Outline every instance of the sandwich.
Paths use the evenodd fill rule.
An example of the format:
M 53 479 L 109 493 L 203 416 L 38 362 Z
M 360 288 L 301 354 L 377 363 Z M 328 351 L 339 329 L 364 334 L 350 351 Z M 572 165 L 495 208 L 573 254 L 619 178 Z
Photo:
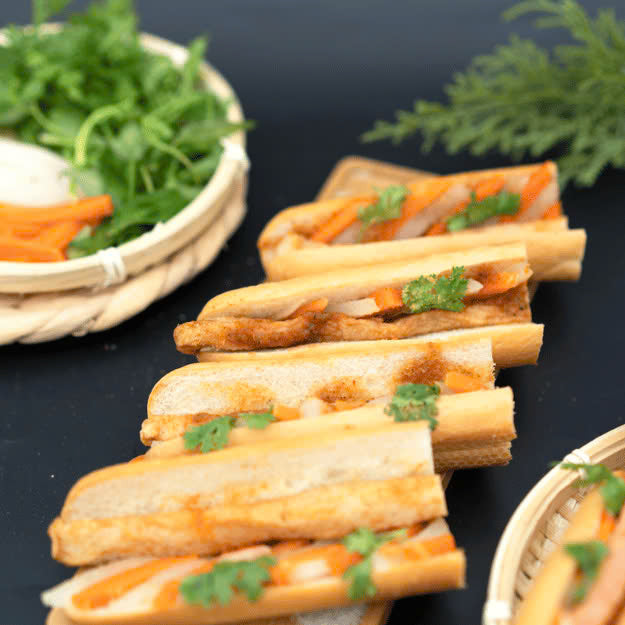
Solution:
M 269 280 L 280 280 L 331 271 L 337 268 L 361 267 L 385 262 L 406 261 L 441 253 L 468 251 L 475 247 L 523 242 L 527 245 L 529 261 L 536 280 L 576 280 L 580 276 L 586 238 L 584 229 L 570 230 L 560 204 L 556 165 L 549 161 L 541 164 L 486 170 L 422 179 L 406 185 L 392 185 L 386 188 L 372 190 L 371 195 L 330 199 L 289 208 L 277 214 L 264 229 L 258 242 L 262 262 Z
M 520 607 L 515 625 L 625 625 L 625 472 L 613 472 L 603 465 L 581 465 L 568 463 L 561 466 L 567 469 L 581 470 L 585 476 L 578 484 L 582 486 L 596 485 L 579 506 L 563 538 L 561 545 L 550 555 Z
M 531 275 L 525 248 L 521 243 L 507 246 L 481 248 L 461 253 L 444 254 L 409 262 L 391 263 L 363 269 L 348 269 L 320 275 L 300 277 L 278 283 L 267 283 L 228 292 L 214 298 L 205 305 L 197 320 L 179 325 L 173 333 L 177 348 L 184 353 L 195 354 L 201 351 L 246 351 L 287 347 L 312 343 L 409 338 L 444 331 L 516 323 L 531 322 L 527 281 Z
M 387 404 L 375 404 L 345 411 L 319 414 L 314 418 L 296 418 L 284 421 L 276 420 L 272 409 L 264 413 L 242 413 L 242 416 L 223 417 L 198 425 L 189 425 L 183 434 L 166 440 L 153 441 L 144 458 L 149 460 L 190 454 L 209 453 L 224 447 L 253 444 L 262 441 L 282 439 L 303 439 L 334 431 L 339 432 L 381 426 L 395 421 L 427 419 L 431 427 L 435 470 L 440 473 L 450 470 L 507 464 L 511 458 L 511 442 L 516 436 L 513 414 L 514 410 L 512 390 L 508 388 L 475 391 L 441 396 L 438 385 L 401 384 Z
M 97 471 L 80 480 L 70 492 L 60 515 L 50 527 L 53 556 L 67 564 L 92 566 L 42 595 L 43 601 L 75 623 L 153 625 L 184 623 L 204 625 L 270 617 L 351 604 L 360 601 L 455 588 L 463 585 L 465 562 L 443 520 L 447 510 L 440 478 L 433 474 L 430 428 L 424 420 L 314 435 L 305 440 L 277 440 L 218 450 L 213 453 L 129 463 Z

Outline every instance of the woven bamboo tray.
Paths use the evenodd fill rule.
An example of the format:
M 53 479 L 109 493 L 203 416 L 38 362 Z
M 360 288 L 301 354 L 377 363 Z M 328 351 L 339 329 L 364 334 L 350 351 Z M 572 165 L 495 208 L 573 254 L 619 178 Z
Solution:
M 133 241 L 92 256 L 55 263 L 30 263 L 0 262 L 0 343 L 49 341 L 70 334 L 77 335 L 108 329 L 137 314 L 156 300 L 166 295 L 207 267 L 240 223 L 245 213 L 245 197 L 249 164 L 245 150 L 245 133 L 238 131 L 223 141 L 224 151 L 216 172 L 201 193 L 176 216 Z M 208 87 L 229 102 L 228 119 L 234 122 L 243 121 L 243 112 L 233 90 L 224 78 L 208 64 L 202 63 L 200 77 Z M 143 34 L 141 40 L 146 49 L 168 56 L 177 64 L 184 63 L 187 53 L 185 48 L 151 35 Z
M 501 538 L 493 561 L 483 615 L 483 625 L 510 625 L 522 601 L 547 557 L 558 544 L 585 492 L 572 486 L 578 477 L 575 473 L 556 467 L 538 482 L 521 503 L 511 518 Z M 567 455 L 563 461 L 579 463 L 602 463 L 612 469 L 625 469 L 625 426 L 620 426 Z

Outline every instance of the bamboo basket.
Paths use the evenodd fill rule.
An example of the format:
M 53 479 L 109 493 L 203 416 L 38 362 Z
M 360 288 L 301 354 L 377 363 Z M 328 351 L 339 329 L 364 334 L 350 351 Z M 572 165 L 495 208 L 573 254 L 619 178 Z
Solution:
M 166 295 L 208 266 L 240 223 L 246 211 L 245 198 L 249 163 L 245 150 L 245 132 L 238 131 L 222 141 L 224 151 L 214 175 L 198 196 L 178 214 L 135 240 L 87 257 L 53 263 L 36 263 L 0 262 L 0 343 L 46 341 L 70 334 L 79 335 L 112 327 L 138 313 L 154 301 Z M 233 122 L 243 121 L 243 113 L 235 93 L 224 77 L 207 63 L 201 63 L 200 76 L 204 84 L 229 103 L 226 117 Z M 183 64 L 187 56 L 187 49 L 149 34 L 141 34 L 141 41 L 147 50 L 170 57 L 177 66 Z M 57 29 L 60 25 L 50 24 L 48 29 Z
M 558 544 L 586 491 L 575 488 L 572 484 L 580 477 L 573 472 L 555 467 L 538 482 L 520 504 L 511 518 L 501 538 L 494 557 L 483 614 L 483 625 L 511 625 L 520 605 L 545 560 Z M 573 451 L 564 458 L 565 462 L 586 463 L 603 463 L 612 470 L 625 468 L 625 426 L 620 426 Z

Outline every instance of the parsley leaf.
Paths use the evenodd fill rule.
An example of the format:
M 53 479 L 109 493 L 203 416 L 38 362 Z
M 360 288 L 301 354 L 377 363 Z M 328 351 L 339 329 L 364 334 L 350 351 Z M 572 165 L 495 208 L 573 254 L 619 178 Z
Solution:
M 402 300 L 412 313 L 420 313 L 434 309 L 458 312 L 464 310 L 465 306 L 463 299 L 467 291 L 468 279 L 462 278 L 464 267 L 452 267 L 451 277 L 442 276 L 437 278 L 435 274 L 428 276 L 422 276 L 408 283 L 402 290 Z
M 271 579 L 269 568 L 277 562 L 274 557 L 264 556 L 252 561 L 229 562 L 225 561 L 217 563 L 210 572 L 186 577 L 180 584 L 180 592 L 184 600 L 190 604 L 200 604 L 207 608 L 218 602 L 222 605 L 226 605 L 231 601 L 234 591 L 244 592 L 249 601 L 257 601 L 263 593 L 263 584 Z
M 608 555 L 608 547 L 601 541 L 596 540 L 582 543 L 569 543 L 564 546 L 565 552 L 575 559 L 582 574 L 581 578 L 574 588 L 571 597 L 572 603 L 580 603 L 585 597 L 588 590 L 597 576 L 603 559 Z
M 248 428 L 255 429 L 265 429 L 268 425 L 276 420 L 276 418 L 271 411 L 263 413 L 239 413 L 238 418 L 243 420 Z
M 378 193 L 378 200 L 373 204 L 363 207 L 358 210 L 358 218 L 362 224 L 360 235 L 361 239 L 366 230 L 372 226 L 393 219 L 399 218 L 402 213 L 402 206 L 405 199 L 409 193 L 409 189 L 403 185 L 391 185 L 383 190 L 375 189 Z
M 204 424 L 190 428 L 184 433 L 184 445 L 186 450 L 194 450 L 199 446 L 202 453 L 206 453 L 215 450 L 222 449 L 227 445 L 230 432 L 234 425 L 235 419 L 229 416 L 225 416 L 210 421 Z
M 616 517 L 620 514 L 622 508 L 625 501 L 625 481 L 619 477 L 613 474 L 611 470 L 604 465 L 600 464 L 588 464 L 560 463 L 561 468 L 569 470 L 583 470 L 585 474 L 585 478 L 577 481 L 575 486 L 584 487 L 593 484 L 602 484 L 599 489 L 604 501 L 604 504 L 609 513 Z
M 428 420 L 430 429 L 434 430 L 438 426 L 438 421 L 435 417 L 438 413 L 436 402 L 440 394 L 440 387 L 435 384 L 431 385 L 417 384 L 404 384 L 398 386 L 392 399 L 385 409 L 385 413 L 394 417 L 395 422 L 401 422 L 423 420 Z
M 479 224 L 493 217 L 501 215 L 513 215 L 517 213 L 520 207 L 520 195 L 515 193 L 511 193 L 504 191 L 498 193 L 487 197 L 479 201 L 476 198 L 475 192 L 471 192 L 471 201 L 463 211 L 447 219 L 446 223 L 448 231 L 453 232 L 462 230 Z

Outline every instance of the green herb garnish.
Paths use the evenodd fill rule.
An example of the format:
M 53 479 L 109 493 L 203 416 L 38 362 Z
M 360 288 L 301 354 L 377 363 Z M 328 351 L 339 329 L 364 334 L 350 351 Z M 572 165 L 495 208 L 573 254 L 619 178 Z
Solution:
M 210 572 L 186 577 L 180 584 L 180 593 L 185 601 L 190 604 L 199 604 L 207 608 L 218 602 L 223 606 L 230 602 L 235 591 L 243 592 L 251 602 L 259 599 L 263 592 L 263 584 L 271 579 L 269 568 L 277 562 L 274 557 L 264 556 L 252 561 L 224 562 L 217 563 Z
M 378 200 L 373 204 L 363 207 L 358 210 L 358 218 L 362 224 L 360 239 L 364 235 L 365 231 L 372 226 L 393 219 L 401 217 L 402 213 L 402 206 L 405 199 L 409 193 L 409 189 L 403 185 L 391 185 L 383 190 L 375 189 L 378 193 Z
M 248 428 L 255 429 L 265 429 L 268 425 L 276 420 L 276 418 L 271 411 L 263 413 L 239 413 L 238 418 L 243 420 Z
M 514 215 L 518 212 L 520 205 L 520 195 L 518 194 L 502 191 L 478 201 L 475 196 L 475 192 L 471 192 L 471 201 L 463 211 L 449 218 L 446 222 L 447 230 L 451 232 L 459 231 L 479 224 L 493 217 L 503 215 Z
M 351 581 L 348 591 L 349 599 L 356 601 L 375 596 L 377 590 L 371 579 L 373 555 L 378 548 L 385 543 L 405 536 L 406 530 L 399 530 L 377 534 L 367 528 L 359 528 L 345 537 L 342 542 L 349 551 L 358 553 L 364 557 L 360 562 L 349 567 L 342 577 Z
M 395 422 L 402 422 L 422 420 L 428 420 L 430 429 L 434 430 L 438 424 L 438 420 L 435 418 L 438 413 L 437 400 L 440 394 L 440 387 L 435 384 L 431 385 L 417 384 L 404 384 L 398 386 L 392 399 L 385 409 L 385 413 L 394 417 Z
M 607 165 L 625 168 L 625 130 L 622 125 L 625 97 L 623 70 L 625 63 L 625 22 L 617 19 L 612 9 L 599 10 L 595 18 L 591 18 L 576 0 L 526 0 L 503 13 L 505 19 L 513 19 L 529 13 L 540 14 L 535 23 L 538 28 L 564 28 L 572 43 L 558 46 L 551 52 L 538 46 L 534 41 L 513 36 L 507 45 L 499 45 L 489 54 L 476 57 L 466 71 L 456 74 L 446 89 L 447 103 L 416 100 L 413 110 L 397 111 L 395 122 L 377 121 L 373 129 L 363 135 L 364 142 L 387 139 L 397 143 L 416 133 L 423 135 L 422 149 L 427 152 L 440 140 L 451 154 L 467 148 L 475 156 L 495 150 L 518 161 L 527 156 L 535 158 L 554 149 L 565 155 L 558 160 L 561 184 L 571 179 L 581 186 L 591 186 Z
M 582 543 L 569 543 L 564 546 L 565 552 L 575 559 L 582 574 L 582 578 L 575 586 L 571 595 L 571 601 L 574 603 L 580 603 L 585 597 L 589 588 L 597 577 L 601 563 L 608 554 L 608 547 L 601 541 L 596 540 Z
M 184 434 L 184 445 L 186 450 L 195 450 L 199 445 L 201 453 L 205 453 L 224 448 L 228 443 L 230 432 L 235 426 L 238 420 L 244 423 L 248 428 L 255 429 L 263 429 L 276 420 L 271 408 L 268 412 L 262 413 L 240 413 L 237 417 L 229 416 L 223 416 L 200 425 L 189 428 Z
M 577 481 L 575 485 L 579 487 L 585 487 L 594 484 L 602 484 L 599 489 L 604 501 L 607 511 L 615 517 L 619 515 L 625 501 L 625 481 L 616 475 L 604 465 L 600 464 L 590 464 L 560 463 L 561 468 L 569 470 L 583 470 L 585 474 L 585 478 Z
M 402 300 L 411 312 L 420 313 L 434 309 L 458 312 L 464 310 L 465 306 L 463 299 L 467 291 L 468 280 L 462 277 L 465 267 L 452 267 L 451 277 L 442 276 L 438 278 L 435 274 L 428 276 L 422 276 L 406 285 L 402 291 Z
M 214 173 L 222 153 L 221 139 L 250 124 L 229 123 L 226 114 L 228 103 L 204 87 L 199 76 L 199 68 L 206 49 L 206 38 L 198 38 L 190 44 L 188 58 L 182 67 L 175 66 L 166 56 L 146 51 L 141 44 L 132 0 L 110 0 L 94 2 L 85 12 L 74 14 L 59 32 L 47 32 L 39 26 L 70 4 L 70 0 L 33 0 L 33 18 L 36 28 L 7 27 L 7 44 L 0 47 L 0 129 L 10 131 L 20 140 L 41 145 L 61 155 L 71 164 L 68 174 L 74 187 L 88 195 L 111 194 L 115 213 L 100 225 L 76 238 L 67 250 L 70 258 L 87 255 L 110 246 L 116 246 L 139 236 L 156 224 L 168 220 L 195 198 Z

